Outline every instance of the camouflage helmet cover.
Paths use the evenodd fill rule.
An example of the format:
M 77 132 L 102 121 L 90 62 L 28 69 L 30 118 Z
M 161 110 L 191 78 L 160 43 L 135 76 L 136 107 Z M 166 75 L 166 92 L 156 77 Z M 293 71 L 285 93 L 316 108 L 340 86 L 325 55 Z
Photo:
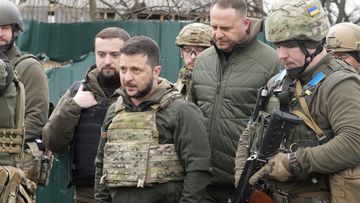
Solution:
M 187 45 L 190 46 L 199 46 L 210 47 L 211 45 L 210 40 L 211 42 L 211 27 L 208 25 L 201 23 L 193 23 L 186 25 L 179 33 L 175 41 L 176 45 L 181 46 Z
M 266 39 L 271 42 L 279 42 L 291 40 L 317 41 L 321 41 L 325 38 L 330 26 L 330 23 L 321 5 L 320 1 L 316 0 L 281 0 L 273 4 L 271 9 L 265 22 L 265 31 Z
M 21 31 L 23 31 L 23 27 L 22 18 L 19 10 L 15 4 L 8 0 L 0 0 L 0 26 L 15 24 Z
M 360 53 L 360 26 L 352 23 L 347 22 L 345 23 L 340 23 L 335 25 L 331 27 L 329 32 L 327 36 L 326 37 L 326 48 L 329 50 L 333 50 L 336 52 L 344 52 L 359 51 Z

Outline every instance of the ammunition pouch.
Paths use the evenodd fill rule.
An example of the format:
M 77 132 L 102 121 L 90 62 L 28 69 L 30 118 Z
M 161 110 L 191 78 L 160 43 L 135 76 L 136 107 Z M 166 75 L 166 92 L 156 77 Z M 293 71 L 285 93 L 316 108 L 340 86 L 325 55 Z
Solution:
M 0 149 L 0 165 L 6 166 L 7 165 L 14 166 L 18 166 L 19 163 L 23 154 L 23 142 L 24 142 L 22 129 L 0 129 L 0 144 L 1 142 Z
M 52 167 L 53 157 L 52 153 L 44 147 L 43 146 L 42 141 L 37 139 L 36 142 L 26 142 L 25 144 L 24 151 L 24 155 L 22 160 L 20 164 L 20 167 L 24 172 L 28 179 L 32 180 L 34 182 L 38 185 L 41 186 L 45 186 L 48 184 L 50 173 Z

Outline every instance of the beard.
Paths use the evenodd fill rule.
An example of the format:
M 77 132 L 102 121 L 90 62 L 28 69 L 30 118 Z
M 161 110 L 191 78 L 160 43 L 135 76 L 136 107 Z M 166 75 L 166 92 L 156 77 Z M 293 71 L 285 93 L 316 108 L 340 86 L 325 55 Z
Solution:
M 116 81 L 120 80 L 119 72 L 115 69 L 114 68 L 114 73 L 110 75 L 109 74 L 105 74 L 105 71 L 101 70 L 100 72 L 100 76 L 106 81 L 108 80 L 109 81 Z
M 153 85 L 153 75 L 146 85 L 144 89 L 138 91 L 135 95 L 131 96 L 128 97 L 133 98 L 137 99 L 142 98 L 146 96 L 151 92 Z
M 12 48 L 12 43 L 6 43 L 8 44 L 0 45 L 0 53 L 2 54 L 6 54 L 4 53 L 8 51 L 9 49 L 10 51 L 11 46 Z

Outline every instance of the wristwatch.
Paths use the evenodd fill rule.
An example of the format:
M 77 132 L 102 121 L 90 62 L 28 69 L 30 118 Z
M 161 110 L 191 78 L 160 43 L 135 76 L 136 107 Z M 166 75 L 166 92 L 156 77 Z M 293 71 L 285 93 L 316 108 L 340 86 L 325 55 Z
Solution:
M 295 176 L 299 175 L 302 171 L 301 166 L 298 160 L 295 152 L 291 153 L 288 156 L 290 168 L 291 171 L 290 172 Z

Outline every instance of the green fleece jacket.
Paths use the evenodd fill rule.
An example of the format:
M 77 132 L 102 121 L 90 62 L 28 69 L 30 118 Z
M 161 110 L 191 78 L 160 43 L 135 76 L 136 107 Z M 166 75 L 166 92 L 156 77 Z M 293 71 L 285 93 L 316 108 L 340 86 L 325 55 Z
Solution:
M 206 188 L 210 180 L 211 175 L 209 143 L 207 138 L 206 129 L 202 115 L 197 106 L 183 98 L 177 98 L 167 106 L 156 113 L 156 122 L 159 133 L 159 144 L 174 144 L 181 164 L 184 170 L 184 180 L 179 182 L 171 182 L 160 184 L 155 184 L 151 187 L 139 188 L 118 187 L 110 188 L 110 192 L 113 202 L 177 202 L 183 203 L 188 202 L 198 203 L 203 201 L 206 196 Z M 151 110 L 151 105 L 159 103 L 161 98 L 170 91 L 177 91 L 169 82 L 164 79 L 159 79 L 157 89 L 151 95 L 147 96 L 146 100 L 137 106 L 133 105 L 129 97 L 121 90 L 118 91 L 123 100 L 126 111 L 136 112 Z M 104 146 L 106 142 L 106 138 L 101 138 L 95 163 L 96 167 L 95 190 L 95 197 L 98 202 L 110 202 L 104 186 L 100 184 L 100 180 L 102 173 L 104 150 Z M 115 115 L 115 103 L 109 108 L 102 131 L 106 132 L 108 127 Z
M 27 58 L 16 64 L 14 68 L 18 73 L 20 77 L 20 81 L 23 83 L 25 90 L 25 138 L 28 139 L 41 138 L 42 129 L 46 122 L 48 118 L 49 104 L 49 97 L 48 82 L 46 74 L 44 72 L 42 65 L 36 59 L 32 58 Z M 14 44 L 5 54 L 8 59 L 13 63 L 16 58 L 21 56 L 19 49 Z
M 192 76 L 192 87 L 191 91 L 193 100 L 200 108 L 206 118 L 211 150 L 211 160 L 214 171 L 213 184 L 230 185 L 234 185 L 234 159 L 239 137 L 246 126 L 254 108 L 256 101 L 257 90 L 262 86 L 264 86 L 269 79 L 278 72 L 280 66 L 274 49 L 256 39 L 256 37 L 262 25 L 262 21 L 251 18 L 248 40 L 236 46 L 226 61 L 224 53 L 213 46 L 202 52 L 197 59 Z

